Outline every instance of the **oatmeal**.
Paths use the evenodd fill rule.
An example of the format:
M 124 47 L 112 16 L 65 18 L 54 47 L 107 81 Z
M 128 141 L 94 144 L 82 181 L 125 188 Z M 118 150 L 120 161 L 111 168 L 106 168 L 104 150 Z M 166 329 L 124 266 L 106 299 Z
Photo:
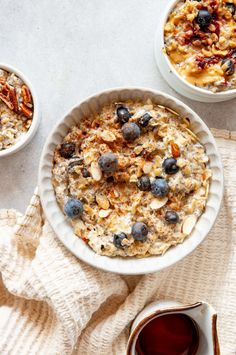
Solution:
M 11 147 L 15 144 L 26 134 L 30 127 L 32 122 L 33 112 L 33 104 L 31 94 L 28 88 L 22 80 L 13 73 L 10 73 L 0 68 L 0 151 Z
M 154 104 L 149 99 L 146 103 L 127 101 L 128 102 L 110 104 L 94 117 L 87 117 L 79 125 L 72 128 L 63 141 L 55 150 L 52 176 L 52 180 L 57 200 L 61 208 L 72 224 L 76 235 L 81 238 L 98 254 L 110 256 L 143 256 L 164 254 L 168 248 L 182 242 L 192 231 L 206 204 L 211 174 L 205 149 L 191 130 L 189 119 L 180 116 L 169 108 Z
M 183 0 L 178 2 L 176 6 L 169 16 L 164 30 L 165 42 L 165 50 L 171 62 L 179 74 L 186 80 L 193 85 L 210 90 L 214 92 L 227 90 L 236 88 L 236 75 L 235 71 L 236 55 L 236 0 Z

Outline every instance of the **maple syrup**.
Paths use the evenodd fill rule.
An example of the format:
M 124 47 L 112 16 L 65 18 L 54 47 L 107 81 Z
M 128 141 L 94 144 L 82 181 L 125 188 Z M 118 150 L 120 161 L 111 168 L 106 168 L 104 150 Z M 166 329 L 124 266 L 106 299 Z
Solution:
M 199 335 L 197 326 L 193 320 L 187 315 L 179 313 L 167 314 L 153 319 L 141 330 L 136 343 L 136 353 L 139 355 L 196 355 L 199 343 Z

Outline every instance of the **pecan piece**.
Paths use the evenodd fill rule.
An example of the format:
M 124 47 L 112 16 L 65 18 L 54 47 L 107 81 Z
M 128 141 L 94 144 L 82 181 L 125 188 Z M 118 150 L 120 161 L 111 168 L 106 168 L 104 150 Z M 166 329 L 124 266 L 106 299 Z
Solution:
M 21 92 L 23 100 L 23 103 L 26 105 L 32 102 L 31 94 L 30 91 L 26 85 L 22 85 Z
M 5 84 L 2 88 L 1 94 L 2 93 L 5 97 L 9 98 L 9 86 L 6 82 Z
M 20 104 L 20 110 L 23 114 L 25 116 L 28 118 L 31 118 L 32 116 L 32 110 L 24 104 Z
M 14 107 L 12 103 L 6 96 L 1 93 L 0 94 L 0 98 L 12 111 Z
M 173 142 L 171 142 L 171 147 L 172 155 L 175 159 L 176 158 L 180 156 L 180 149 L 178 145 L 179 144 L 177 144 Z
M 13 110 L 16 112 L 18 112 L 18 102 L 17 98 L 16 91 L 15 87 L 11 86 L 10 88 L 9 95 L 10 100 L 13 105 Z

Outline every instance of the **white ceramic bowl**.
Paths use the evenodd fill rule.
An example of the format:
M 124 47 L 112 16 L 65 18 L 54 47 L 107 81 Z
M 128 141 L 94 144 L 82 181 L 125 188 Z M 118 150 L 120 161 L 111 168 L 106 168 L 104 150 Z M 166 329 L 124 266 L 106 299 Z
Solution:
M 170 13 L 179 1 L 180 0 L 170 0 L 165 8 L 162 13 L 159 21 L 156 33 L 154 46 L 154 50 L 156 62 L 160 72 L 169 85 L 176 91 L 182 95 L 189 98 L 197 101 L 206 102 L 219 102 L 229 100 L 236 97 L 236 89 L 214 93 L 208 90 L 193 86 L 184 79 L 180 75 L 175 68 L 171 63 L 168 56 L 165 51 L 164 36 L 164 27 Z
M 3 150 L 0 150 L 0 158 L 6 156 L 16 153 L 18 151 L 28 144 L 35 134 L 39 124 L 40 120 L 39 107 L 38 98 L 36 94 L 35 90 L 31 83 L 25 75 L 17 69 L 7 64 L 1 63 L 0 64 L 0 69 L 3 69 L 9 72 L 15 73 L 28 87 L 31 93 L 34 105 L 33 118 L 31 126 L 27 133 L 22 137 L 20 138 L 18 142 L 11 147 L 7 149 Z
M 150 89 L 134 88 L 120 88 L 104 91 L 85 100 L 77 106 L 60 121 L 56 125 L 46 141 L 41 158 L 39 170 L 39 187 L 41 199 L 44 211 L 51 225 L 61 241 L 72 253 L 82 260 L 93 266 L 109 271 L 124 274 L 143 274 L 157 271 L 167 267 L 177 262 L 193 251 L 205 238 L 213 225 L 219 210 L 223 192 L 223 178 L 221 162 L 213 136 L 205 124 L 196 113 L 195 113 L 187 106 L 178 100 L 161 92 L 155 91 Z M 210 159 L 210 165 L 213 175 L 208 199 L 206 209 L 197 223 L 191 236 L 181 244 L 169 249 L 163 256 L 153 256 L 146 258 L 125 258 L 117 257 L 113 258 L 96 254 L 90 247 L 79 238 L 74 235 L 72 227 L 59 207 L 56 201 L 51 179 L 52 175 L 52 169 L 53 153 L 55 148 L 62 140 L 73 125 L 78 124 L 83 117 L 87 117 L 100 110 L 105 104 L 113 102 L 118 102 L 129 99 L 138 99 L 145 100 L 149 98 L 159 104 L 169 107 L 184 116 L 189 118 L 192 124 L 193 131 L 197 133 L 202 143 L 205 145 L 207 153 Z

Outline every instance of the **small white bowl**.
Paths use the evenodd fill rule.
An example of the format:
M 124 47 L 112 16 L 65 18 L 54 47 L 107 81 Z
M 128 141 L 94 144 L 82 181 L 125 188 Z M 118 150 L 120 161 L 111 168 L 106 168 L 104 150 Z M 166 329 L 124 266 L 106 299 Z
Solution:
M 49 136 L 45 144 L 41 157 L 39 169 L 39 188 L 42 205 L 47 218 L 60 240 L 72 253 L 85 262 L 91 265 L 105 270 L 122 274 L 142 274 L 154 272 L 170 266 L 183 258 L 193 251 L 205 238 L 213 225 L 218 213 L 223 193 L 223 171 L 220 158 L 215 141 L 210 131 L 200 117 L 187 106 L 175 98 L 161 92 L 142 88 L 120 88 L 104 91 L 86 99 L 72 110 L 61 120 L 56 125 Z M 106 104 L 113 102 L 121 102 L 129 99 L 134 100 L 147 100 L 148 98 L 161 105 L 169 107 L 181 115 L 190 119 L 193 131 L 197 134 L 200 140 L 204 145 L 210 161 L 210 165 L 213 174 L 206 209 L 198 221 L 191 235 L 183 243 L 171 248 L 163 256 L 153 256 L 145 258 L 137 258 L 133 257 L 127 258 L 102 256 L 97 254 L 85 243 L 73 233 L 73 228 L 57 204 L 54 191 L 51 180 L 52 176 L 53 153 L 57 145 L 61 143 L 70 128 L 74 125 L 78 124 L 82 118 L 87 117 L 96 113 Z
M 18 151 L 28 144 L 33 137 L 36 132 L 39 125 L 40 120 L 39 107 L 38 98 L 36 94 L 35 90 L 30 81 L 26 78 L 24 74 L 17 69 L 7 64 L 1 63 L 0 64 L 0 69 L 6 70 L 7 71 L 11 73 L 15 73 L 28 87 L 31 93 L 32 98 L 34 107 L 32 123 L 28 131 L 24 136 L 20 138 L 18 142 L 11 147 L 4 150 L 0 150 L 0 158 L 3 157 L 16 153 Z
M 202 102 L 219 102 L 229 100 L 236 97 L 236 89 L 229 90 L 220 92 L 214 93 L 206 89 L 203 89 L 190 84 L 180 75 L 170 61 L 168 56 L 165 50 L 164 37 L 164 27 L 168 18 L 170 13 L 174 8 L 179 1 L 180 0 L 170 0 L 161 15 L 156 33 L 154 46 L 154 50 L 156 62 L 160 72 L 169 85 L 176 91 L 182 95 L 191 99 Z

